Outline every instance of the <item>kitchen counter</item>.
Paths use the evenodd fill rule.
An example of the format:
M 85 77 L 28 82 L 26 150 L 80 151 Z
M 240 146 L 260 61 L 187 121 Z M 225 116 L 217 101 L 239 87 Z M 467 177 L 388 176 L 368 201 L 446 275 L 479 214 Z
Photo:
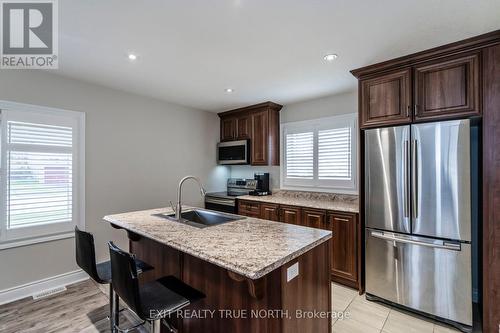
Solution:
M 359 206 L 358 197 L 353 195 L 333 194 L 329 193 L 290 191 L 281 190 L 271 195 L 265 196 L 253 196 L 247 195 L 238 197 L 238 200 L 245 200 L 276 204 L 305 207 L 318 209 L 338 211 L 355 213 L 359 213 Z
M 145 237 L 226 269 L 245 277 L 252 279 L 257 279 L 309 251 L 332 237 L 332 233 L 329 231 L 246 217 L 244 219 L 201 229 L 155 216 L 152 214 L 165 213 L 172 213 L 172 209 L 168 208 L 155 209 L 105 216 L 104 220 L 116 226 Z M 186 206 L 183 211 L 190 210 Z

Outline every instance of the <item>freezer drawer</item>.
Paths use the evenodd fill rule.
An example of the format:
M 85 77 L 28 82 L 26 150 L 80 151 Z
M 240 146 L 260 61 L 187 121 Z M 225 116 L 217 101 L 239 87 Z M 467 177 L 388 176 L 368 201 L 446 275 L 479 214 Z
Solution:
M 450 242 L 445 241 L 366 229 L 366 292 L 387 300 L 416 310 L 471 326 L 472 322 L 471 257 L 471 245 L 466 243 Z
M 409 151 L 410 129 L 409 125 L 395 127 L 374 129 L 365 131 L 365 219 L 367 227 L 387 230 L 398 232 L 411 233 L 410 225 L 409 170 Z

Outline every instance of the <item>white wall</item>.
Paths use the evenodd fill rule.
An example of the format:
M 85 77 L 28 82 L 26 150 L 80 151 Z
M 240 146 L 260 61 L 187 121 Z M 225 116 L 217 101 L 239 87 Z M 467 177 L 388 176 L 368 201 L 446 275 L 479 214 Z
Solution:
M 114 230 L 101 219 L 104 215 L 128 211 L 167 206 L 170 199 L 175 202 L 177 184 L 180 178 L 188 174 L 199 175 L 210 191 L 226 189 L 224 181 L 229 175 L 228 167 L 216 166 L 215 145 L 219 137 L 219 119 L 216 114 L 192 109 L 103 87 L 65 78 L 41 71 L 17 70 L 3 70 L 0 76 L 0 99 L 85 112 L 86 116 L 86 215 L 87 230 L 95 234 L 98 260 L 107 259 L 107 240 L 113 240 L 126 249 L 128 245 L 124 231 Z M 74 239 L 67 239 L 5 250 L 0 250 L 0 290 L 71 271 L 77 269 L 74 257 Z M 197 187 L 186 183 L 184 197 L 185 203 L 202 204 Z
M 299 121 L 319 118 L 352 113 L 356 113 L 358 109 L 358 98 L 357 91 L 347 93 L 329 96 L 305 101 L 284 106 L 280 112 L 280 123 Z M 231 177 L 236 178 L 252 178 L 255 172 L 270 172 L 272 189 L 277 189 L 280 185 L 280 167 L 262 167 L 240 166 L 231 166 Z

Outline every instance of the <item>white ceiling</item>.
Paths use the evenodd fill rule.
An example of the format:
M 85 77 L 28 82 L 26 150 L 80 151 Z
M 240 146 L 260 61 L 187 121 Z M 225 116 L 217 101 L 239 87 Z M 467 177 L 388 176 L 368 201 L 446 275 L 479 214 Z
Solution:
M 245 0 L 63 0 L 59 1 L 60 67 L 58 74 L 205 110 L 217 111 L 269 100 L 282 104 L 354 90 L 357 82 L 348 71 L 352 69 L 494 30 L 500 29 L 500 0 Z M 328 53 L 338 53 L 339 59 L 327 64 L 322 57 Z M 127 59 L 128 52 L 135 52 L 140 57 L 134 63 Z M 236 91 L 230 95 L 223 91 L 229 86 Z

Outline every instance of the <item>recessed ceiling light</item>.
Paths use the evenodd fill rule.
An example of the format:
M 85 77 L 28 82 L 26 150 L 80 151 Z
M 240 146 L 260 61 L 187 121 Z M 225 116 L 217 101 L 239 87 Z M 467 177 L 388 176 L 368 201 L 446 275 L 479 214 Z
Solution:
M 338 55 L 336 54 L 328 54 L 323 57 L 324 60 L 329 62 L 333 61 L 338 58 Z
M 129 53 L 128 55 L 128 59 L 133 61 L 137 59 L 137 55 L 133 54 L 134 53 Z
M 234 91 L 234 89 L 232 88 L 226 88 L 225 91 L 227 93 L 233 93 Z

